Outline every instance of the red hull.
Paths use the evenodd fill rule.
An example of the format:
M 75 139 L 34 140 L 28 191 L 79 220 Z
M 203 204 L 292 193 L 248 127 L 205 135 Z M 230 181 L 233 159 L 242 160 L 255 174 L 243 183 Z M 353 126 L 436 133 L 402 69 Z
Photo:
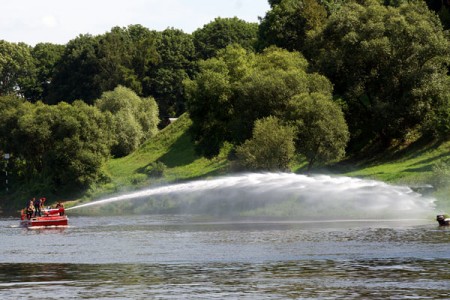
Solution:
M 45 228 L 68 227 L 68 217 L 64 213 L 64 209 L 52 209 L 50 210 L 46 210 L 42 211 L 42 216 L 34 217 L 27 219 L 23 212 L 22 213 L 20 225 L 27 228 Z
M 57 227 L 68 226 L 68 220 L 67 216 L 46 216 L 42 217 L 37 217 L 29 219 L 30 220 L 26 219 L 21 221 L 21 226 L 23 227 L 32 228 L 53 227 Z

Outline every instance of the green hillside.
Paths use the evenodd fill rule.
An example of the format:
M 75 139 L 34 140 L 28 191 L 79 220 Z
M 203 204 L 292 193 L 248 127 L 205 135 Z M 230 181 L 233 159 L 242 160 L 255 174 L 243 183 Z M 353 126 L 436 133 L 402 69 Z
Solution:
M 221 175 L 228 172 L 229 163 L 227 159 L 228 152 L 224 149 L 220 155 L 210 160 L 200 156 L 195 153 L 193 144 L 190 136 L 189 129 L 192 123 L 185 113 L 176 121 L 159 132 L 157 136 L 146 143 L 132 154 L 122 158 L 113 159 L 109 161 L 106 167 L 106 171 L 110 176 L 112 180 L 110 183 L 94 188 L 87 194 L 87 198 L 95 198 L 105 193 L 109 194 L 125 190 L 133 189 L 154 184 L 187 180 L 192 180 L 200 177 Z M 160 162 L 166 166 L 163 176 L 157 177 L 149 176 L 145 169 L 157 162 Z
M 105 195 L 157 184 L 193 180 L 203 177 L 218 176 L 233 172 L 227 157 L 230 149 L 223 149 L 220 155 L 210 160 L 196 155 L 189 131 L 192 122 L 186 114 L 158 133 L 156 137 L 145 144 L 137 151 L 126 157 L 110 160 L 106 168 L 112 180 L 108 184 L 94 188 L 87 193 L 84 202 Z M 406 148 L 389 152 L 367 159 L 342 163 L 324 168 L 312 170 L 317 173 L 324 172 L 340 175 L 380 180 L 394 184 L 404 184 L 419 188 L 429 184 L 437 187 L 432 190 L 427 188 L 425 192 L 432 192 L 434 196 L 438 198 L 438 208 L 444 210 L 450 210 L 450 191 L 448 185 L 450 171 L 444 163 L 446 158 L 450 157 L 450 141 L 439 143 L 413 144 Z M 167 167 L 161 177 L 150 177 L 145 170 L 154 162 L 161 162 Z M 304 162 L 300 159 L 293 171 L 300 173 L 304 172 Z M 435 166 L 441 166 L 440 170 Z

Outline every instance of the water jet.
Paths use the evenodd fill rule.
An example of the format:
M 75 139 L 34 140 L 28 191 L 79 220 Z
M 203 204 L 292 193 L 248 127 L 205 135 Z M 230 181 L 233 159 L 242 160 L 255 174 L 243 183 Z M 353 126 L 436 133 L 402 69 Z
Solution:
M 379 181 L 339 176 L 321 175 L 302 175 L 290 173 L 246 173 L 156 187 L 146 189 L 78 205 L 67 210 L 79 210 L 116 203 L 135 212 L 148 213 L 159 213 L 164 212 L 194 214 L 203 214 L 222 217 L 265 217 L 324 220 L 338 219 L 424 219 L 433 215 L 434 207 L 434 198 L 423 196 L 406 186 L 390 185 Z

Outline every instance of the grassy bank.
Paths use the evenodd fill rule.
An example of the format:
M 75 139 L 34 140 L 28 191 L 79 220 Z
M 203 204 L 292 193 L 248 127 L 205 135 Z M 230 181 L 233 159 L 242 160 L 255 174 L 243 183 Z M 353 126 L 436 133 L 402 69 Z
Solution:
M 110 160 L 105 167 L 105 172 L 112 178 L 109 183 L 93 187 L 77 200 L 67 203 L 69 206 L 90 201 L 112 195 L 154 185 L 186 181 L 223 175 L 233 172 L 228 156 L 231 147 L 224 147 L 220 155 L 212 159 L 208 159 L 199 156 L 195 153 L 189 130 L 192 123 L 188 116 L 184 115 L 175 122 L 164 129 L 153 139 L 145 144 L 137 151 L 126 157 Z M 417 142 L 406 147 L 393 149 L 385 153 L 343 162 L 327 168 L 316 168 L 313 172 L 380 180 L 388 183 L 406 185 L 417 188 L 419 192 L 430 193 L 438 199 L 437 204 L 438 209 L 444 212 L 450 212 L 450 167 L 444 163 L 450 158 L 450 141 L 443 142 Z M 304 172 L 305 163 L 300 157 L 292 170 L 298 173 Z M 155 165 L 162 166 L 162 176 L 154 176 L 152 169 Z M 434 189 L 420 189 L 427 185 L 432 185 Z M 45 194 L 49 199 L 58 199 L 59 197 Z M 5 197 L 4 203 L 10 200 Z
M 109 194 L 113 194 L 151 185 L 191 180 L 212 176 L 217 176 L 226 174 L 229 170 L 229 164 L 227 158 L 228 153 L 226 149 L 217 157 L 211 159 L 207 159 L 196 154 L 194 148 L 189 131 L 192 122 L 185 114 L 175 122 L 158 133 L 156 137 L 142 146 L 139 150 L 126 157 L 114 159 L 110 160 L 106 167 L 106 172 L 112 179 L 110 183 L 92 188 L 86 195 L 84 201 L 88 200 Z M 150 171 L 154 163 L 164 164 L 163 176 L 152 176 Z
M 113 180 L 108 184 L 93 188 L 85 195 L 83 202 L 110 194 L 114 194 L 152 185 L 177 182 L 222 175 L 233 172 L 227 159 L 229 150 L 226 146 L 219 156 L 210 160 L 196 155 L 189 131 L 192 121 L 184 115 L 175 122 L 161 131 L 155 139 L 146 143 L 137 151 L 127 157 L 109 160 L 106 171 Z M 379 180 L 393 184 L 402 184 L 419 188 L 430 184 L 438 188 L 426 190 L 425 192 L 432 192 L 434 196 L 438 198 L 438 208 L 450 212 L 450 188 L 442 184 L 442 177 L 446 174 L 437 174 L 433 167 L 450 157 L 450 141 L 445 142 L 417 143 L 401 149 L 397 149 L 365 159 L 361 159 L 343 163 L 326 169 L 316 169 L 316 172 L 325 172 L 333 174 Z M 159 177 L 149 176 L 149 169 L 157 162 L 164 165 L 163 176 Z M 304 171 L 303 164 L 300 158 L 294 171 L 300 173 Z

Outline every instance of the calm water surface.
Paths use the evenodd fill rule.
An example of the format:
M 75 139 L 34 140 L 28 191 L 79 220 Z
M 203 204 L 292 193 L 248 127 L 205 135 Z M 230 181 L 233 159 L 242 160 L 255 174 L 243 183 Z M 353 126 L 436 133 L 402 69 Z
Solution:
M 0 299 L 84 299 L 304 299 L 450 299 L 450 228 L 439 228 L 433 220 L 307 222 L 221 221 L 205 220 L 195 216 L 147 215 L 143 216 L 100 217 L 70 217 L 70 227 L 64 230 L 28 230 L 17 227 L 19 220 L 11 218 L 0 218 Z

